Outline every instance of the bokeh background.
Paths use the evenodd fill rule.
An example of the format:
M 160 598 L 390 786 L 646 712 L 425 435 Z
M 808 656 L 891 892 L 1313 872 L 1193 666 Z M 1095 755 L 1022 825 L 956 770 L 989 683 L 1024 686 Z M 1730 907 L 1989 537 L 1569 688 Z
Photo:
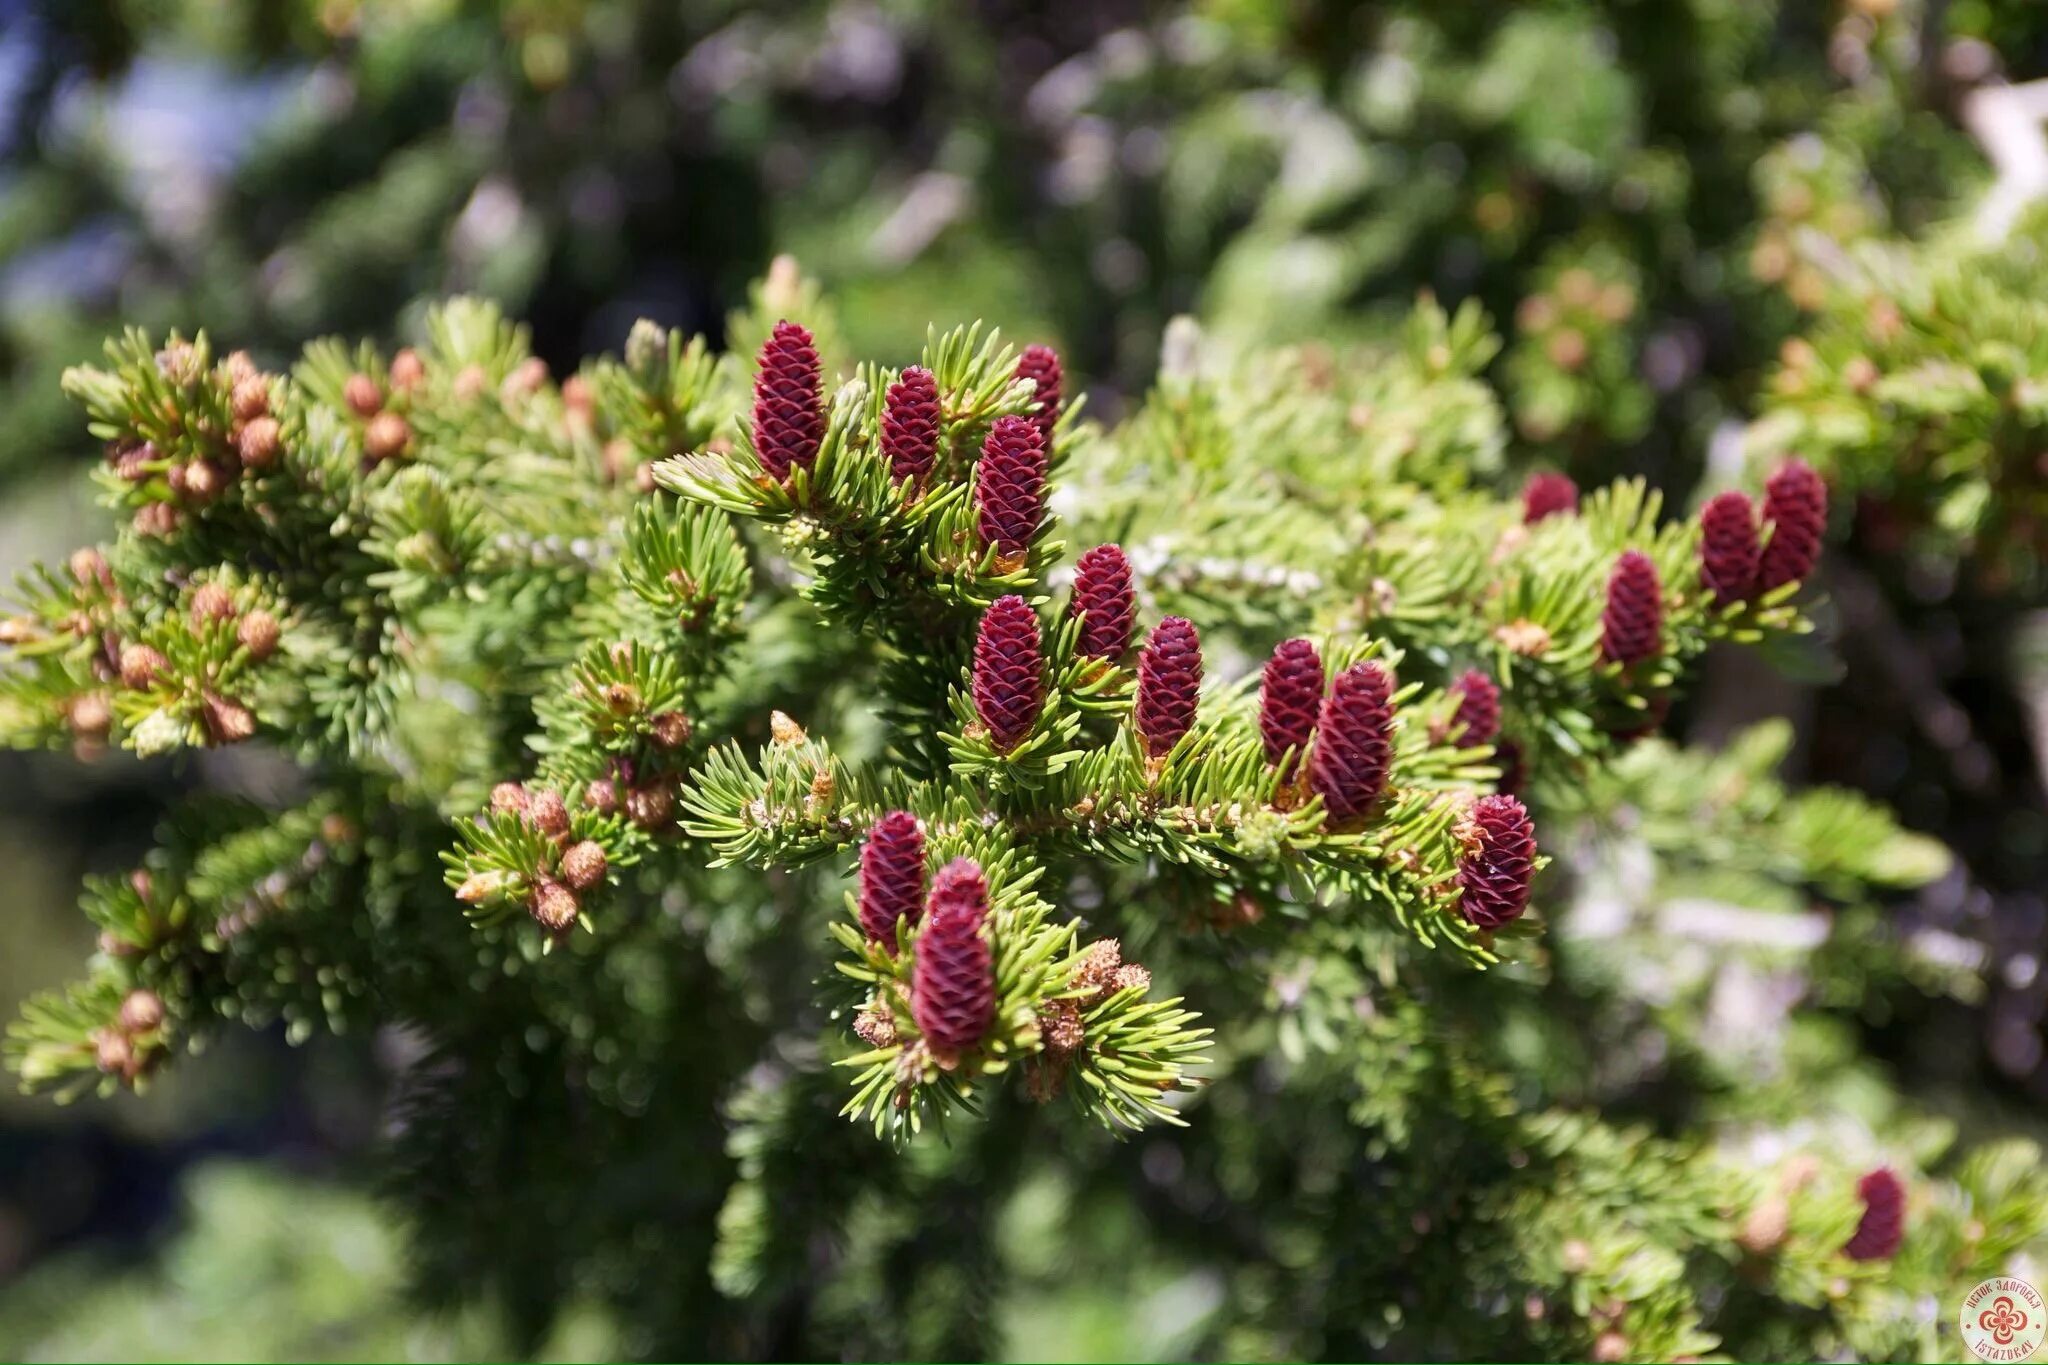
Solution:
M 1517 461 L 1566 467 L 1583 483 L 1640 472 L 1678 499 L 1741 454 L 1745 421 L 1786 384 L 1840 253 L 1873 242 L 1913 251 L 1978 210 L 1996 172 L 1967 114 L 1975 93 L 2048 75 L 2048 5 L 1970 0 L 1561 0 L 1511 5 L 1220 0 L 1169 7 L 1122 0 L 798 0 L 774 6 L 647 0 L 0 0 L 0 570 L 62 552 L 101 529 L 80 472 L 97 453 L 57 381 L 123 324 L 206 330 L 274 366 L 322 334 L 399 336 L 426 301 L 461 290 L 491 295 L 532 325 L 536 349 L 561 373 L 645 316 L 712 335 L 774 253 L 790 252 L 832 292 L 848 351 L 901 360 L 938 324 L 985 318 L 1060 347 L 1096 415 L 1113 419 L 1148 383 L 1168 319 L 1183 312 L 1236 337 L 1334 343 L 1384 332 L 1422 292 L 1484 304 L 1508 340 L 1490 375 L 1515 423 Z M 418 1315 L 403 1300 L 404 1248 L 366 1177 L 401 1039 L 293 1039 L 236 1034 L 143 1097 L 75 1107 L 0 1095 L 0 1355 L 425 1359 L 491 1352 L 490 1321 Z M 1764 714 L 1795 718 L 1794 774 L 1863 789 L 1957 851 L 1955 870 L 1898 912 L 1992 962 L 1982 999 L 1870 1001 L 1865 1029 L 1903 1083 L 2037 1131 L 2048 1096 L 2039 956 L 2048 933 L 2048 650 L 2037 477 L 1933 518 L 1872 495 L 1828 568 L 1832 648 L 1791 679 L 1724 662 L 1670 723 L 1709 742 Z M 63 977 L 91 947 L 71 901 L 80 874 L 130 866 L 165 800 L 193 784 L 257 788 L 277 777 L 252 759 L 80 766 L 59 755 L 0 755 L 0 1014 Z M 1042 1315 L 1006 1329 L 1016 1355 L 1128 1351 L 1134 1339 Z M 595 1309 L 558 1327 L 549 1354 L 603 1356 L 619 1338 Z M 1169 1329 L 1134 1340 L 1171 1354 Z

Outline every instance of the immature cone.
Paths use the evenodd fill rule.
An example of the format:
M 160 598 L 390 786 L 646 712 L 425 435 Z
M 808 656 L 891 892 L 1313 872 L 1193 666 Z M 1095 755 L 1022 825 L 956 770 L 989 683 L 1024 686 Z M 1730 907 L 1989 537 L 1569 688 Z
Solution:
M 1002 556 L 1021 558 L 1027 551 L 1045 513 L 1047 462 L 1044 439 L 1037 427 L 1023 417 L 1007 416 L 997 419 L 983 445 L 976 481 L 978 528 L 983 543 L 994 546 Z
M 415 350 L 408 347 L 397 352 L 392 359 L 389 374 L 392 387 L 399 392 L 407 392 L 418 386 L 425 379 L 425 363 Z
M 281 637 L 280 624 L 271 613 L 259 609 L 251 612 L 240 621 L 237 630 L 237 641 L 247 649 L 252 659 L 260 662 L 274 654 Z
M 1031 420 L 1038 428 L 1048 449 L 1051 445 L 1062 399 L 1062 367 L 1057 353 L 1050 347 L 1040 344 L 1026 346 L 1019 358 L 1015 373 L 1015 378 L 1032 380 L 1036 384 L 1035 396 L 1036 406 Z
M 132 689 L 143 689 L 152 685 L 169 667 L 168 660 L 161 652 L 148 645 L 133 643 L 122 648 L 119 660 L 119 670 L 122 684 Z
M 1827 489 L 1819 475 L 1803 462 L 1794 458 L 1782 466 L 1767 480 L 1763 516 L 1774 527 L 1761 557 L 1756 590 L 1765 593 L 1789 583 L 1805 581 L 1817 563 L 1827 519 Z
M 1010 595 L 998 599 L 982 616 L 974 651 L 971 691 L 975 709 L 993 748 L 1005 753 L 1027 738 L 1043 707 L 1044 691 L 1039 622 L 1035 612 L 1020 596 Z
M 237 701 L 212 692 L 203 694 L 200 715 L 202 725 L 211 743 L 218 745 L 237 743 L 250 738 L 256 730 L 256 720 L 249 708 Z
M 1375 662 L 1363 662 L 1339 673 L 1322 705 L 1309 770 L 1311 790 L 1323 797 L 1326 813 L 1333 822 L 1348 821 L 1364 814 L 1385 789 L 1392 753 L 1393 710 L 1391 700 L 1392 678 L 1384 667 Z
M 1857 1227 L 1842 1251 L 1851 1259 L 1861 1261 L 1884 1260 L 1894 1256 L 1902 1243 L 1906 1189 L 1890 1168 L 1880 1168 L 1863 1175 L 1858 1184 L 1858 1193 L 1866 1206 Z
M 65 714 L 68 727 L 78 739 L 102 739 L 110 733 L 113 721 L 113 708 L 106 694 L 99 692 L 87 692 L 73 697 L 65 704 Z
M 904 370 L 899 380 L 888 388 L 881 427 L 881 448 L 890 465 L 892 479 L 921 485 L 931 472 L 939 440 L 940 403 L 934 375 L 926 368 L 914 366 Z
M 1285 640 L 1275 650 L 1264 668 L 1261 683 L 1259 725 L 1267 762 L 1278 763 L 1290 748 L 1298 755 L 1305 753 L 1313 732 L 1324 691 L 1324 667 L 1314 644 L 1304 637 Z
M 575 924 L 580 913 L 578 903 L 573 892 L 561 882 L 543 877 L 537 884 L 529 901 L 529 912 L 535 921 L 550 934 L 558 937 L 567 933 Z
M 1553 515 L 1575 513 L 1578 502 L 1578 490 L 1574 482 L 1562 473 L 1544 471 L 1532 474 L 1526 482 L 1522 491 L 1525 524 L 1533 524 Z
M 796 322 L 778 321 L 758 354 L 754 390 L 752 432 L 754 447 L 766 472 L 778 480 L 786 480 L 794 466 L 809 468 L 816 458 L 826 429 L 821 384 L 821 364 L 811 333 Z
M 1459 909 L 1465 919 L 1481 929 L 1494 930 L 1520 916 L 1527 907 L 1537 848 L 1533 824 L 1521 802 L 1511 795 L 1491 795 L 1480 798 L 1471 810 L 1465 831 L 1466 849 L 1458 860 Z
M 121 1004 L 118 1015 L 119 1025 L 123 1032 L 130 1034 L 150 1033 L 159 1028 L 165 1020 L 166 1012 L 162 999 L 153 991 L 146 989 L 136 989 L 129 992 Z
M 602 847 L 593 840 L 584 840 L 573 845 L 562 853 L 560 868 L 563 880 L 573 891 L 587 891 L 601 884 L 606 876 L 608 864 Z
M 524 815 L 531 803 L 531 793 L 520 783 L 507 781 L 495 784 L 490 792 L 489 803 L 493 811 Z
M 1660 651 L 1663 610 L 1661 584 L 1654 563 L 1639 551 L 1629 550 L 1619 557 L 1610 575 L 1602 621 L 1602 658 L 1630 666 L 1654 656 Z
M 898 919 L 906 919 L 914 926 L 922 910 L 925 892 L 925 840 L 916 818 L 907 811 L 893 811 L 881 817 L 873 826 L 861 853 L 858 902 L 860 922 L 867 937 L 894 952 Z
M 281 426 L 274 417 L 262 416 L 244 425 L 237 439 L 237 448 L 243 465 L 249 469 L 264 469 L 275 463 L 281 444 Z
M 936 1049 L 955 1052 L 973 1046 L 985 1036 L 993 1017 L 995 988 L 991 948 L 979 931 L 988 912 L 987 885 L 980 868 L 971 859 L 961 858 L 947 865 L 934 880 L 925 927 L 916 940 L 911 999 L 912 1016 L 927 1042 Z
M 1111 543 L 1089 549 L 1077 561 L 1070 612 L 1085 613 L 1076 647 L 1081 655 L 1105 661 L 1116 661 L 1127 651 L 1135 625 L 1135 600 L 1131 567 L 1121 548 Z
M 1134 714 L 1138 731 L 1150 756 L 1164 756 L 1192 728 L 1196 718 L 1202 670 L 1200 636 L 1192 623 L 1182 617 L 1168 616 L 1154 630 L 1140 656 Z
M 1459 706 L 1452 719 L 1451 730 L 1459 747 L 1477 747 L 1488 744 L 1498 732 L 1500 713 L 1499 690 L 1491 678 L 1480 670 L 1467 670 L 1453 682 L 1448 690 L 1459 697 Z
M 405 418 L 395 412 L 383 411 L 373 416 L 365 428 L 363 439 L 364 454 L 371 461 L 380 463 L 398 458 L 404 454 L 411 440 L 411 429 Z
M 237 381 L 232 391 L 231 402 L 232 411 L 236 420 L 245 423 L 255 420 L 268 412 L 269 393 L 268 384 L 261 376 L 253 374 Z
M 1700 556 L 1702 582 L 1718 607 L 1747 599 L 1754 592 L 1761 558 L 1754 507 L 1747 495 L 1737 490 L 1717 494 L 1702 508 Z
M 382 392 L 376 381 L 366 374 L 357 373 L 351 375 L 345 383 L 343 391 L 344 402 L 357 416 L 368 418 L 377 413 L 382 406 Z
M 524 814 L 525 822 L 536 831 L 551 838 L 559 838 L 569 833 L 570 819 L 565 803 L 559 793 L 543 790 L 530 795 Z

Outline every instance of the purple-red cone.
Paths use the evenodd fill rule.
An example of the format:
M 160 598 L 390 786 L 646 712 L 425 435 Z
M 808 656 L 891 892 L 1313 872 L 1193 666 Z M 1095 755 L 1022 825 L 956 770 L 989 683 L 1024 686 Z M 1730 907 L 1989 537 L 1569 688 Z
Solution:
M 808 468 L 816 458 L 825 432 L 825 418 L 821 386 L 821 363 L 810 331 L 796 323 L 785 320 L 777 322 L 758 354 L 752 422 L 753 445 L 765 470 L 778 480 L 786 480 L 794 466 Z
M 1057 352 L 1041 343 L 1024 347 L 1015 371 L 1015 378 L 1033 380 L 1036 386 L 1036 408 L 1031 419 L 1040 431 L 1046 447 L 1050 449 L 1062 399 L 1062 367 Z
M 1028 736 L 1042 709 L 1044 693 L 1040 628 L 1036 613 L 1021 596 L 1009 595 L 998 599 L 982 616 L 974 651 L 971 688 L 973 703 L 991 744 L 999 752 L 1008 752 Z
M 1774 528 L 1761 555 L 1757 591 L 1766 593 L 1785 584 L 1805 581 L 1817 563 L 1827 519 L 1827 489 L 1819 475 L 1804 462 L 1793 458 L 1767 479 L 1763 516 Z
M 1755 514 L 1749 497 L 1738 490 L 1715 495 L 1702 509 L 1700 519 L 1701 531 L 1700 558 L 1702 582 L 1718 607 L 1747 599 L 1754 592 L 1761 558 Z
M 881 446 L 894 480 L 921 484 L 931 473 L 939 441 L 940 407 L 935 377 L 928 369 L 914 366 L 904 370 L 899 380 L 887 389 L 881 427 Z
M 1277 764 L 1290 748 L 1298 755 L 1305 753 L 1314 728 L 1324 689 L 1324 666 L 1313 643 L 1304 637 L 1283 641 L 1271 655 L 1262 674 L 1259 722 L 1266 760 Z
M 1661 583 L 1654 563 L 1640 551 L 1630 550 L 1620 555 L 1610 575 L 1602 621 L 1602 658 L 1630 666 L 1654 656 L 1660 651 L 1663 610 Z
M 934 879 L 925 927 L 916 940 L 911 999 L 912 1016 L 925 1040 L 935 1048 L 953 1052 L 973 1046 L 984 1037 L 993 1018 L 995 987 L 991 948 L 980 932 L 988 911 L 987 884 L 979 866 L 970 859 L 960 858 L 947 865 Z
M 1491 678 L 1480 670 L 1467 670 L 1452 683 L 1447 691 L 1459 698 L 1458 707 L 1452 719 L 1451 730 L 1459 747 L 1471 748 L 1488 744 L 1498 732 L 1500 715 L 1500 700 L 1498 688 Z
M 1045 513 L 1047 461 L 1043 436 L 1030 420 L 1014 416 L 998 417 L 984 443 L 976 481 L 978 527 L 983 544 L 994 546 L 1005 558 L 1025 555 Z
M 1494 930 L 1520 916 L 1527 907 L 1537 848 L 1533 824 L 1521 802 L 1511 795 L 1488 795 L 1477 800 L 1470 813 L 1469 842 L 1457 865 L 1461 915 L 1480 929 Z
M 868 938 L 894 951 L 898 919 L 907 919 L 914 926 L 922 910 L 925 891 L 925 839 L 916 818 L 906 810 L 889 812 L 876 821 L 861 852 L 858 906 L 862 927 Z
M 1084 613 L 1076 649 L 1081 655 L 1107 661 L 1119 660 L 1128 648 L 1135 625 L 1135 602 L 1132 571 L 1125 555 L 1118 545 L 1108 544 L 1092 548 L 1078 559 L 1069 612 Z
M 1889 1259 L 1896 1254 L 1902 1244 L 1906 1192 L 1902 1183 L 1890 1168 L 1879 1168 L 1864 1175 L 1858 1183 L 1858 1194 L 1866 1206 L 1857 1227 L 1842 1251 L 1851 1259 L 1865 1261 Z
M 1525 483 L 1522 492 L 1525 524 L 1533 524 L 1553 515 L 1575 513 L 1578 502 L 1578 489 L 1571 478 L 1561 473 L 1542 471 L 1531 475 Z
M 1138 731 L 1152 757 L 1164 756 L 1192 728 L 1196 718 L 1202 670 L 1201 645 L 1196 627 L 1184 617 L 1168 616 L 1155 628 L 1140 655 L 1134 713 Z
M 1391 761 L 1393 717 L 1391 676 L 1382 665 L 1366 661 L 1339 673 L 1322 705 L 1310 767 L 1310 788 L 1323 798 L 1326 812 L 1331 821 L 1348 821 L 1364 814 L 1384 791 Z

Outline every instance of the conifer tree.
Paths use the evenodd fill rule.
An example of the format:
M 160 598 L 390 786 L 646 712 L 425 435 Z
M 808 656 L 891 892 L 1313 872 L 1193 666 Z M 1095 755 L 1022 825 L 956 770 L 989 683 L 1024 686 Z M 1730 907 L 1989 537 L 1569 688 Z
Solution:
M 1784 741 L 1768 729 L 1717 757 L 1651 737 L 1710 645 L 1781 650 L 1807 632 L 1829 488 L 1815 468 L 1787 462 L 1754 488 L 1757 519 L 1675 513 L 1640 482 L 1524 493 L 1499 466 L 1505 417 L 1477 376 L 1498 349 L 1483 313 L 1418 304 L 1396 343 L 1367 354 L 1234 349 L 1181 322 L 1147 402 L 1113 430 L 1088 421 L 1054 354 L 978 326 L 941 331 L 902 369 L 837 355 L 828 304 L 782 261 L 730 325 L 728 352 L 649 324 L 559 383 L 495 307 L 453 299 L 396 353 L 326 340 L 278 375 L 205 338 L 124 336 L 65 383 L 106 455 L 96 476 L 119 535 L 23 579 L 5 627 L 0 729 L 13 744 L 156 754 L 261 743 L 296 760 L 302 786 L 285 805 L 205 798 L 175 813 L 143 867 L 85 890 L 100 946 L 76 986 L 32 1003 L 6 1043 L 23 1082 L 62 1097 L 140 1087 L 221 1029 L 283 1020 L 294 1036 L 395 1024 L 419 1034 L 388 1159 L 430 1299 L 496 1301 L 530 1344 L 577 1291 L 606 1295 L 648 1353 L 964 1356 L 991 1349 L 996 1314 L 1022 1279 L 1002 1215 L 1031 1182 L 1217 1286 L 1184 1346 L 1227 1355 L 1905 1355 L 1937 1332 L 1907 1308 L 2042 1242 L 2048 1181 L 2028 1144 L 1985 1142 L 1958 1157 L 1924 1113 L 1888 1094 L 1853 1123 L 1828 1089 L 1835 1007 L 1880 983 L 1968 991 L 1877 912 L 1883 893 L 1938 876 L 1944 856 L 1847 792 L 1788 793 L 1771 775 Z M 1838 993 L 1798 1003 L 1800 1037 L 1708 1027 L 1727 984 L 1792 958 Z M 1626 811 L 1644 893 L 1604 924 L 1560 912 L 1597 892 L 1599 829 Z M 1656 877 L 1690 863 L 1766 910 L 1704 910 L 1657 896 Z M 1672 1052 L 1697 1102 L 1659 1124 L 1639 1101 Z M 1110 1238 L 1071 1252 L 1102 1275 L 1130 1275 Z M 1765 1086 L 1740 1085 L 1739 1046 L 1768 1053 Z

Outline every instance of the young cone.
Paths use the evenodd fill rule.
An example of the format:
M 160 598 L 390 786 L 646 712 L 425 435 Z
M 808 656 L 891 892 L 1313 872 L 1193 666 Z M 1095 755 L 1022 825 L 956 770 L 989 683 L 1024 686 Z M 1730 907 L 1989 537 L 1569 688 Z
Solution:
M 860 920 L 867 938 L 894 952 L 897 922 L 906 918 L 914 927 L 922 910 L 925 891 L 925 841 L 916 817 L 905 811 L 891 811 L 875 822 L 860 855 L 858 907 Z
M 1298 755 L 1305 753 L 1313 732 L 1324 689 L 1324 667 L 1314 644 L 1304 637 L 1283 641 L 1274 651 L 1265 666 L 1261 683 L 1259 721 L 1266 761 L 1278 764 L 1290 748 Z
M 1120 547 L 1112 544 L 1098 546 L 1084 553 L 1077 562 L 1070 613 L 1085 613 L 1079 633 L 1078 652 L 1084 656 L 1112 662 L 1122 657 L 1128 648 L 1135 625 L 1135 603 L 1132 573 L 1127 559 Z
M 1013 749 L 1028 736 L 1043 706 L 1044 690 L 1040 626 L 1035 612 L 1022 597 L 1011 595 L 998 599 L 982 617 L 975 645 L 971 683 L 974 706 L 993 746 L 999 753 Z
M 1754 592 L 1759 569 L 1760 550 L 1754 509 L 1747 495 L 1736 490 L 1715 495 L 1702 509 L 1700 555 L 1702 582 L 1718 607 L 1747 599 Z
M 777 480 L 786 480 L 794 467 L 809 468 L 816 457 L 826 428 L 821 386 L 821 363 L 810 332 L 799 324 L 785 320 L 777 323 L 759 352 L 753 393 L 752 439 L 764 469 Z
M 1543 471 L 1530 475 L 1522 491 L 1525 524 L 1534 524 L 1554 515 L 1568 515 L 1576 512 L 1578 501 L 1578 488 L 1569 477 L 1561 473 Z
M 904 370 L 899 380 L 888 388 L 881 426 L 881 443 L 884 456 L 889 462 L 893 479 L 921 486 L 932 470 L 939 440 L 940 404 L 934 375 L 926 368 L 914 366 Z
M 1192 623 L 1182 617 L 1168 616 L 1156 627 L 1140 656 L 1134 716 L 1147 753 L 1156 758 L 1165 755 L 1192 728 L 1197 714 L 1202 665 L 1200 636 Z
M 1466 748 L 1478 747 L 1490 743 L 1499 730 L 1500 702 L 1498 687 L 1487 674 L 1473 668 L 1455 679 L 1447 691 L 1459 698 L 1459 704 L 1451 722 L 1450 731 L 1458 746 Z
M 1392 677 L 1382 665 L 1368 660 L 1339 673 L 1322 705 L 1310 767 L 1310 789 L 1323 797 L 1326 814 L 1332 822 L 1345 823 L 1364 815 L 1384 790 L 1392 754 Z
M 1630 666 L 1655 656 L 1661 648 L 1663 612 L 1661 584 L 1654 563 L 1640 551 L 1630 550 L 1620 556 L 1610 574 L 1602 623 L 1602 658 Z
M 1886 1260 L 1894 1256 L 1902 1245 L 1904 1220 L 1905 1190 L 1897 1175 L 1888 1168 L 1879 1168 L 1864 1175 L 1858 1183 L 1858 1194 L 1866 1206 L 1856 1229 L 1843 1249 L 1845 1255 L 1856 1261 Z
M 1520 916 L 1527 907 L 1536 854 L 1534 826 L 1521 802 L 1513 796 L 1491 795 L 1480 798 L 1474 805 L 1463 832 L 1467 848 L 1458 861 L 1459 910 L 1465 919 L 1481 929 L 1494 930 Z
M 978 529 L 983 543 L 995 547 L 1002 558 L 1020 560 L 1027 553 L 1045 513 L 1047 461 L 1043 436 L 1029 420 L 1008 415 L 997 419 L 985 441 L 976 478 Z
M 1773 473 L 1767 482 L 1763 517 L 1772 524 L 1771 536 L 1762 553 L 1757 581 L 1757 591 L 1767 593 L 1786 584 L 1805 581 L 1818 561 L 1827 519 L 1827 488 L 1818 474 L 1804 462 L 1793 458 Z
M 986 1034 L 993 1017 L 995 987 L 991 947 L 980 932 L 988 911 L 987 883 L 977 863 L 963 857 L 947 865 L 934 880 L 925 927 L 916 939 L 911 1000 L 912 1016 L 927 1042 L 935 1049 L 953 1053 L 977 1044 Z
M 1056 351 L 1040 343 L 1024 347 L 1015 370 L 1015 378 L 1031 380 L 1035 383 L 1036 405 L 1031 419 L 1042 435 L 1046 448 L 1050 450 L 1062 400 L 1062 366 Z

